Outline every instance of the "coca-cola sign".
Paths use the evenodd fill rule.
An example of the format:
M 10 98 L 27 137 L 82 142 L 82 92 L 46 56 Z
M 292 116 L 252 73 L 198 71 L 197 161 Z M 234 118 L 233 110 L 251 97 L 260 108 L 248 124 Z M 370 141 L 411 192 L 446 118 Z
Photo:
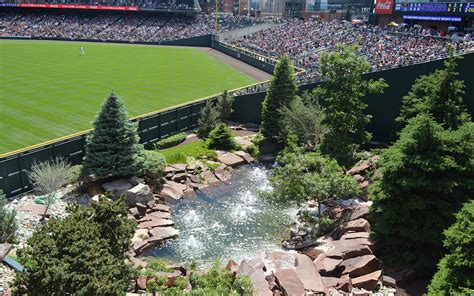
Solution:
M 377 0 L 376 2 L 375 9 L 375 13 L 378 14 L 391 14 L 393 9 L 393 0 Z

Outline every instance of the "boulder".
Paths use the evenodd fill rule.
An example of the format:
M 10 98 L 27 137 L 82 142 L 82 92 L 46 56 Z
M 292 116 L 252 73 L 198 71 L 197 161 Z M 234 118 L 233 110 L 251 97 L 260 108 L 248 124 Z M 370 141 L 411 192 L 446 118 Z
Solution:
M 341 250 L 350 246 L 365 245 L 369 247 L 373 252 L 374 250 L 374 245 L 371 239 L 361 238 L 355 238 L 353 239 L 348 239 L 332 241 L 331 244 L 335 249 L 340 250 Z
M 127 182 L 128 182 L 133 186 L 135 186 L 141 183 L 145 183 L 144 179 L 139 177 L 133 176 L 129 178 L 128 177 Z
M 340 264 L 344 269 L 342 274 L 349 274 L 352 278 L 359 277 L 364 275 L 369 274 L 379 269 L 379 262 L 377 258 L 373 255 L 365 255 L 345 260 Z
M 391 287 L 392 288 L 397 288 L 397 284 L 396 280 L 392 277 L 385 275 L 383 276 L 382 277 L 382 282 L 383 286 Z
M 345 234 L 345 233 L 350 231 L 355 232 L 369 232 L 371 231 L 371 227 L 369 223 L 366 219 L 360 218 L 355 220 L 349 221 L 341 225 L 338 230 L 339 235 Z
M 153 205 L 152 210 L 156 211 L 169 212 L 170 212 L 170 207 L 166 205 L 162 204 L 154 204 L 154 207 Z
M 18 211 L 23 212 L 30 212 L 37 215 L 42 215 L 45 213 L 46 207 L 45 205 L 35 204 L 26 204 L 18 209 Z
M 352 291 L 352 281 L 349 275 L 344 275 L 340 277 L 337 284 L 336 289 L 349 293 L 353 292 Z
M 173 168 L 177 170 L 174 172 L 185 172 L 186 170 L 187 164 L 172 164 L 171 167 L 173 167 Z
M 218 180 L 219 179 L 221 181 L 225 181 L 230 179 L 232 175 L 230 171 L 225 168 L 225 166 L 221 166 L 217 168 L 214 173 Z
M 223 153 L 218 153 L 218 157 L 217 157 L 219 161 L 229 166 L 234 167 L 246 163 L 244 159 L 234 153 L 230 152 L 225 152 Z
M 371 249 L 366 245 L 344 245 L 344 248 L 340 250 L 343 255 L 343 260 L 361 256 L 368 255 L 372 255 L 373 253 Z
M 381 270 L 377 270 L 373 272 L 359 277 L 352 278 L 352 284 L 355 288 L 356 287 L 370 291 L 372 291 L 376 286 L 381 276 Z
M 149 238 L 148 230 L 144 229 L 136 229 L 134 235 L 132 239 L 132 243 L 140 242 L 141 241 L 145 240 Z
M 110 192 L 115 199 L 119 197 L 128 190 L 132 188 L 134 186 L 127 181 L 123 179 L 119 179 L 114 181 L 103 183 L 102 186 L 106 192 Z
M 148 185 L 139 183 L 141 184 L 139 184 L 126 191 L 125 192 L 127 199 L 126 197 L 126 202 L 129 207 L 137 206 L 137 202 L 138 203 L 142 204 L 144 208 L 143 212 L 146 214 L 146 206 L 144 206 L 146 203 L 154 199 L 152 191 Z M 139 211 L 140 213 L 140 208 Z
M 174 222 L 172 220 L 166 219 L 154 218 L 154 216 L 151 220 L 145 221 L 138 224 L 138 228 L 143 229 L 151 229 L 157 227 L 161 227 L 170 226 L 174 225 Z
M 296 253 L 292 253 L 280 251 L 270 251 L 265 253 L 265 257 L 264 260 L 265 266 L 268 272 L 274 271 L 278 269 L 285 269 L 294 268 L 296 264 Z
M 151 246 L 151 244 L 146 240 L 142 240 L 144 241 L 135 242 L 132 247 L 133 252 L 138 255 L 139 254 L 140 254 L 145 250 Z
M 312 260 L 308 256 L 301 254 L 297 254 L 296 259 L 297 260 L 296 264 L 295 271 L 298 277 L 303 284 L 305 290 L 307 290 L 319 293 L 325 293 L 327 292 L 324 284 L 319 273 L 314 265 Z
M 209 184 L 211 184 L 219 182 L 219 180 L 213 172 L 209 171 L 205 171 L 201 173 L 201 176 L 204 181 L 204 183 Z
M 242 151 L 235 151 L 234 153 L 238 156 L 244 159 L 247 163 L 251 163 L 255 162 L 255 160 L 249 153 Z
M 185 181 L 187 179 L 188 175 L 186 172 L 182 172 L 184 173 L 179 173 L 175 174 L 172 178 L 173 181 L 180 183 L 183 181 Z
M 337 285 L 339 281 L 339 278 L 337 277 L 321 277 L 322 280 L 325 286 L 328 290 L 331 288 L 335 288 Z
M 253 145 L 253 144 L 250 140 L 245 137 L 239 136 L 235 137 L 234 138 L 236 143 L 240 145 L 244 148 L 246 148 Z
M 397 284 L 402 284 L 411 280 L 415 278 L 415 271 L 411 269 L 405 268 L 407 269 L 403 269 L 396 272 L 390 273 L 390 276 L 395 280 Z
M 225 269 L 230 271 L 236 273 L 239 268 L 239 264 L 232 260 L 229 260 L 226 266 L 225 265 Z
M 145 276 L 139 276 L 136 281 L 136 283 L 137 289 L 142 290 L 146 290 L 147 288 L 147 277 Z
M 140 216 L 145 216 L 147 212 L 147 206 L 141 203 L 137 202 L 135 205 L 138 212 Z
M 147 241 L 151 243 L 155 243 L 166 239 L 175 237 L 179 235 L 179 231 L 171 227 L 155 227 L 157 228 L 153 228 L 148 232 L 152 235 L 151 236 Z
M 142 222 L 149 221 L 153 219 L 167 219 L 171 218 L 171 214 L 169 212 L 165 212 L 157 211 L 158 212 L 153 212 L 148 214 L 144 217 L 138 220 L 140 221 L 137 222 Z
M 309 247 L 304 249 L 300 252 L 308 256 L 313 260 L 314 260 L 321 254 L 325 251 L 318 247 Z
M 352 205 L 349 207 L 352 211 L 351 216 L 350 214 L 349 220 L 355 220 L 359 218 L 362 218 L 367 219 L 369 214 L 369 207 L 365 204 L 360 204 L 356 205 Z
M 298 276 L 294 269 L 277 269 L 274 274 L 278 281 L 280 287 L 285 293 L 285 295 L 304 295 L 305 293 L 304 285 Z
M 349 231 L 351 232 L 346 232 L 345 234 L 341 236 L 340 240 L 344 240 L 359 239 L 370 239 L 370 233 L 368 232 L 355 232 Z
M 134 218 L 138 218 L 140 217 L 140 213 L 139 213 L 137 208 L 135 207 L 129 209 L 129 214 L 133 216 Z
M 262 259 L 257 257 L 253 258 L 252 257 L 249 261 L 248 259 L 248 265 L 254 270 L 264 270 L 265 266 L 265 265 Z
M 1 244 L 0 245 L 0 262 L 6 257 L 12 248 L 12 245 L 8 243 L 3 243 Z
M 263 270 L 263 262 L 260 258 L 255 258 L 248 261 L 243 259 L 241 263 L 237 268 L 236 273 L 238 275 L 248 275 L 252 283 L 253 287 L 256 291 L 256 295 L 264 295 L 271 296 L 272 294 L 268 286 L 268 284 L 265 278 L 265 273 Z
M 156 272 L 155 275 L 157 277 L 163 277 L 167 278 L 167 282 L 165 284 L 166 286 L 171 287 L 175 285 L 175 282 L 178 277 L 182 276 L 181 272 L 177 270 L 176 271 L 170 272 Z
M 181 184 L 171 181 L 163 185 L 163 187 L 160 193 L 160 197 L 166 200 L 170 200 L 173 201 L 181 199 L 183 196 L 183 192 L 186 188 L 186 185 Z
M 341 272 L 338 271 L 340 264 L 344 261 L 341 259 L 331 258 L 326 256 L 326 254 L 321 254 L 321 255 L 317 257 L 314 261 L 314 263 L 320 274 L 324 276 L 335 276 Z
M 364 172 L 370 168 L 370 162 L 368 161 L 363 161 L 358 164 L 350 169 L 347 173 L 348 174 L 353 175 L 357 174 L 362 175 L 364 175 Z

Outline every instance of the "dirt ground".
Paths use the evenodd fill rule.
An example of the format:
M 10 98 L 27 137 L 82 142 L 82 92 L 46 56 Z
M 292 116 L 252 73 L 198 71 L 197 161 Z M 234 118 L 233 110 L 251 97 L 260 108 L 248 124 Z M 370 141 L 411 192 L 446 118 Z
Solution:
M 273 76 L 263 71 L 245 63 L 239 60 L 216 50 L 209 48 L 200 48 L 205 52 L 228 64 L 242 72 L 246 74 L 259 81 L 264 81 L 268 80 Z

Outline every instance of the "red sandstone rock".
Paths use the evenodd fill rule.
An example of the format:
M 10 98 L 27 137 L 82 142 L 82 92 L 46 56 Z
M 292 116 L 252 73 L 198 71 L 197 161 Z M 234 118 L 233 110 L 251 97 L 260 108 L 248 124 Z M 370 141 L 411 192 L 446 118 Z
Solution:
M 343 274 L 349 274 L 353 278 L 365 275 L 373 272 L 379 269 L 379 262 L 377 258 L 373 255 L 365 255 L 358 257 L 352 258 L 345 260 L 341 263 L 341 266 L 344 267 Z
M 302 254 L 298 254 L 296 258 L 297 260 L 295 271 L 298 277 L 303 284 L 305 290 L 307 290 L 319 293 L 326 293 L 327 291 L 325 286 L 321 278 L 321 276 L 314 265 L 311 259 L 307 256 Z
M 137 288 L 140 290 L 146 290 L 147 288 L 147 277 L 145 276 L 139 276 L 136 281 Z
M 373 290 L 376 286 L 380 278 L 381 274 L 381 270 L 377 270 L 373 272 L 359 277 L 352 278 L 352 283 L 354 287 L 356 287 L 364 289 L 369 291 Z
M 277 279 L 280 286 L 282 288 L 286 295 L 305 295 L 304 285 L 299 278 L 295 270 L 291 269 L 277 269 L 274 274 Z

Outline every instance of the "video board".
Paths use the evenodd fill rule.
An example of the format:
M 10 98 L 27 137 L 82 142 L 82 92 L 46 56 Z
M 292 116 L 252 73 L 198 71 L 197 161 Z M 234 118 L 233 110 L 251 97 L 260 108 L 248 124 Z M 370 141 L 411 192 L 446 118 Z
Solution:
M 422 12 L 433 13 L 444 13 L 448 14 L 453 13 L 453 14 L 468 13 L 474 13 L 474 2 L 468 3 L 461 3 L 456 3 L 396 3 L 394 10 L 400 12 L 414 12 L 418 13 Z

